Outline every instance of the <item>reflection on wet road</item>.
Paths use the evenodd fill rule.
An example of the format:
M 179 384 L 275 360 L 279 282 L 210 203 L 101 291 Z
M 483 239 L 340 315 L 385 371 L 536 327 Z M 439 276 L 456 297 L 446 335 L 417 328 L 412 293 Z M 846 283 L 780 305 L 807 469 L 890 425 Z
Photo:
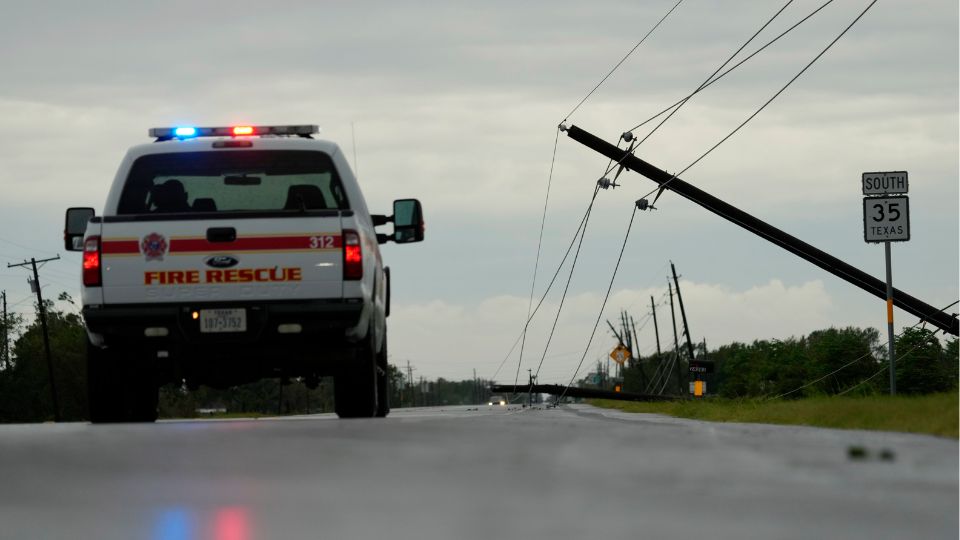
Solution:
M 0 538 L 185 540 L 190 539 L 241 540 L 291 538 L 489 539 L 507 536 L 565 538 L 933 538 L 957 536 L 958 441 L 923 436 L 737 424 L 715 424 L 597 410 L 583 405 L 542 411 L 483 406 L 398 410 L 386 419 L 342 421 L 330 415 L 251 420 L 172 421 L 149 425 L 56 424 L 0 426 Z M 849 460 L 849 446 L 894 452 L 896 460 Z

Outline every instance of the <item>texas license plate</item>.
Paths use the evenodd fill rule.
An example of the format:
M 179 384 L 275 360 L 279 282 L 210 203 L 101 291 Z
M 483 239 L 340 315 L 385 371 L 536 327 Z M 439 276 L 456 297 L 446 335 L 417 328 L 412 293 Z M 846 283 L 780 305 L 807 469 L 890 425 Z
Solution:
M 200 331 L 203 333 L 218 333 L 245 332 L 247 329 L 245 309 L 214 309 L 200 310 Z

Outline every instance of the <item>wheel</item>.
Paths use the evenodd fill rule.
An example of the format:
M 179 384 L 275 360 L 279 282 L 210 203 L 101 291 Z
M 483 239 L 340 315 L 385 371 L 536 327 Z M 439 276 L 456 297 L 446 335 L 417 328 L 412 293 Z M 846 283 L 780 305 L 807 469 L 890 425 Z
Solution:
M 154 367 L 149 364 L 132 364 L 132 369 L 127 371 L 126 384 L 125 406 L 128 416 L 128 421 L 151 423 L 156 421 L 158 417 L 159 387 L 155 380 Z
M 374 417 L 377 412 L 377 398 L 378 392 L 376 362 L 372 329 L 368 335 L 359 345 L 356 351 L 355 360 L 351 365 L 343 367 L 340 372 L 335 375 L 334 386 L 334 405 L 335 411 L 340 418 L 367 418 Z
M 89 419 L 93 423 L 101 423 L 120 422 L 124 421 L 124 409 L 122 395 L 122 382 L 118 368 L 119 364 L 112 352 L 87 343 L 87 382 Z
M 389 395 L 390 397 L 389 374 L 387 356 L 387 338 L 385 334 L 381 350 L 376 356 L 377 400 L 377 407 L 376 416 L 382 418 L 386 417 L 390 410 Z
M 159 389 L 155 381 L 153 365 L 142 361 L 141 355 L 133 354 L 123 349 L 102 349 L 88 343 L 87 352 L 88 402 L 91 423 L 140 422 L 154 422 L 157 418 L 158 395 Z

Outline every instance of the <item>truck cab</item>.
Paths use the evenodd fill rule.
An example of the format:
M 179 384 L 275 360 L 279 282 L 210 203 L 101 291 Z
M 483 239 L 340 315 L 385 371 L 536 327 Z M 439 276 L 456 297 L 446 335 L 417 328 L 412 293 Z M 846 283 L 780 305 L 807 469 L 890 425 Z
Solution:
M 386 242 L 409 243 L 424 240 L 422 207 L 417 199 L 394 200 L 393 215 L 370 215 L 358 182 L 337 144 L 312 138 L 317 126 L 156 127 L 148 132 L 156 141 L 131 148 L 122 161 L 99 217 L 92 208 L 68 208 L 64 235 L 65 249 L 83 252 L 81 308 L 88 332 L 88 376 L 91 421 L 153 421 L 156 417 L 158 388 L 166 383 L 228 387 L 271 377 L 300 378 L 314 388 L 321 376 L 334 376 L 335 410 L 342 417 L 384 416 L 388 413 L 387 338 L 390 280 L 378 245 Z M 375 226 L 394 224 L 393 234 L 377 233 Z

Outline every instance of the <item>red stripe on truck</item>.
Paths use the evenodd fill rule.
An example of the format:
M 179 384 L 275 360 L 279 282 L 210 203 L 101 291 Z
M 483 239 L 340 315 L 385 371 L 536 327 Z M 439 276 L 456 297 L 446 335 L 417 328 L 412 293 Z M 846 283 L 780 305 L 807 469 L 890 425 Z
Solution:
M 184 254 L 228 251 L 232 252 L 255 251 L 289 251 L 338 250 L 342 248 L 342 237 L 338 234 L 316 234 L 308 235 L 259 236 L 239 237 L 234 242 L 209 242 L 205 238 L 189 237 L 173 237 L 170 241 L 168 254 Z M 107 255 L 127 255 L 141 253 L 140 241 L 127 239 L 110 240 L 105 238 L 102 243 L 102 254 Z

